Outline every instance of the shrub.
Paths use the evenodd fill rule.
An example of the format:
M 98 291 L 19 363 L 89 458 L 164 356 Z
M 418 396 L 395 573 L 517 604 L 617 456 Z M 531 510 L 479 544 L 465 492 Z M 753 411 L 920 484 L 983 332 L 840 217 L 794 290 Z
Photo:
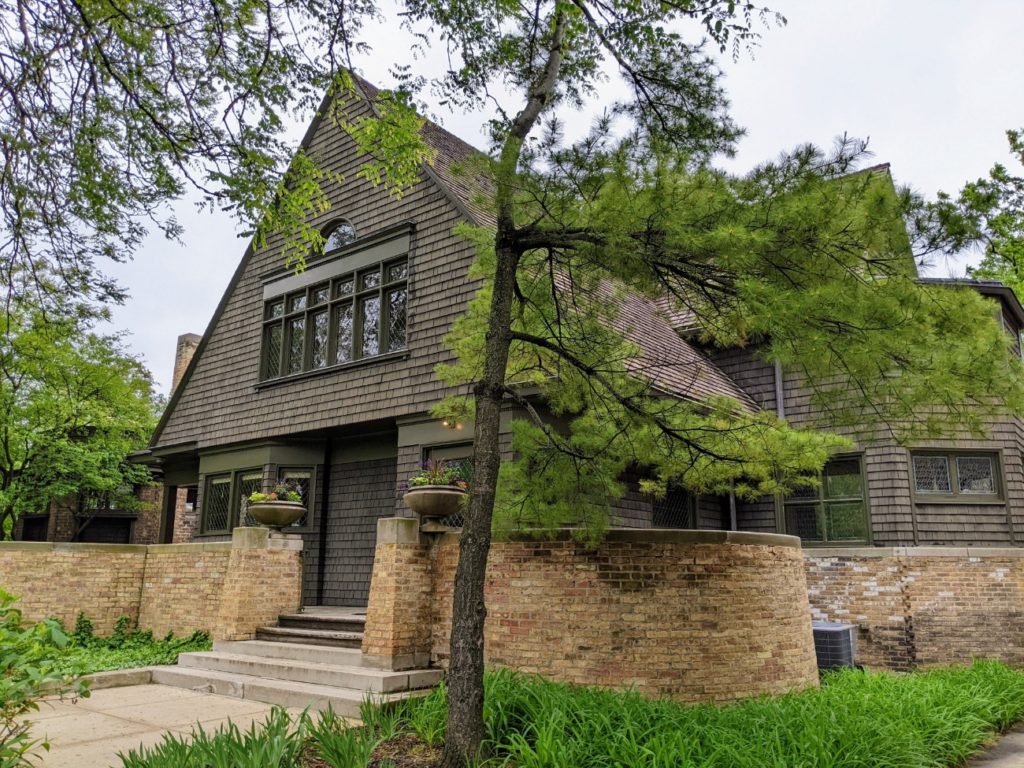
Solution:
M 22 612 L 14 606 L 16 598 L 0 589 L 0 768 L 12 768 L 29 764 L 28 758 L 37 748 L 49 748 L 45 743 L 32 737 L 25 719 L 28 714 L 38 710 L 38 699 L 44 694 L 71 693 L 88 696 L 87 684 L 81 682 L 71 683 L 80 670 L 72 668 L 59 669 L 53 660 L 53 650 L 67 647 L 68 639 L 59 622 L 49 619 L 29 627 L 22 627 Z

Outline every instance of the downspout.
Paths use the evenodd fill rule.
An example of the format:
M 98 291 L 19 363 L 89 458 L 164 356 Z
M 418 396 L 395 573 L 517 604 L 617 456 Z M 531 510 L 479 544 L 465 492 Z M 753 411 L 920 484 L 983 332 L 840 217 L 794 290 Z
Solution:
M 329 511 L 330 478 L 332 469 L 331 463 L 332 451 L 332 437 L 328 434 L 325 447 L 325 452 L 323 478 L 320 484 L 320 514 L 318 522 L 318 549 L 317 572 L 316 595 L 317 605 L 323 605 L 324 593 L 324 586 L 326 571 L 327 537 L 328 530 L 327 519 Z
M 728 498 L 729 502 L 729 517 L 730 521 L 729 528 L 730 531 L 738 531 L 738 522 L 736 497 L 734 489 L 734 482 L 730 482 L 730 489 Z
M 775 358 L 773 365 L 776 408 L 776 412 L 779 419 L 785 419 L 785 397 L 782 366 L 780 360 Z M 775 493 L 776 531 L 780 533 L 786 533 L 785 523 L 783 516 L 783 508 L 781 496 Z
M 777 358 L 773 364 L 774 372 L 774 380 L 775 390 L 776 410 L 778 418 L 785 419 L 784 387 L 783 382 L 783 373 L 781 363 Z

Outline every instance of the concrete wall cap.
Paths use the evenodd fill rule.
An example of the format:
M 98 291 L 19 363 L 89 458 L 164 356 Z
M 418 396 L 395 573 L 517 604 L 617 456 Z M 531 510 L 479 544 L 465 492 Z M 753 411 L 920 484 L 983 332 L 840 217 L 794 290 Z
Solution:
M 393 544 L 416 545 L 421 544 L 420 521 L 416 518 L 406 517 L 379 518 L 377 526 L 377 544 Z

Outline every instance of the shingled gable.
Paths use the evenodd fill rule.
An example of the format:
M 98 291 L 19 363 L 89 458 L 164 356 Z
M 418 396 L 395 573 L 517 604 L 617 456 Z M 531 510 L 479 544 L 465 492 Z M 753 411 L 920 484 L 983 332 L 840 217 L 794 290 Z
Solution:
M 654 302 L 641 296 L 633 295 L 626 299 L 623 316 L 629 318 L 629 325 L 622 328 L 625 334 L 643 348 L 643 354 L 631 363 L 634 370 L 650 379 L 654 387 L 668 394 L 698 400 L 710 396 L 726 396 L 737 400 L 745 410 L 758 408 L 751 398 L 719 369 L 674 333 Z M 424 180 L 415 187 L 432 186 L 441 192 L 459 218 L 483 226 L 494 226 L 495 218 L 484 202 L 488 187 L 487 182 L 464 171 L 464 166 L 471 166 L 475 156 L 483 156 L 478 150 L 431 121 L 426 121 L 422 129 L 423 140 L 437 152 L 433 164 L 423 168 Z M 150 447 L 199 443 L 199 431 L 211 438 L 209 430 L 191 429 L 169 429 L 183 401 L 193 398 L 195 372 L 207 361 L 211 339 L 221 326 L 225 313 L 243 278 L 253 268 L 254 252 L 250 243 L 214 313 L 198 348 L 155 431 Z M 303 150 L 314 151 L 324 132 L 331 133 L 330 151 L 339 152 L 338 146 L 348 143 L 350 155 L 355 145 L 340 129 L 322 120 L 328 106 L 326 98 L 309 126 L 300 146 Z M 380 91 L 358 76 L 355 85 L 366 99 L 358 103 L 365 107 Z M 324 217 L 324 223 L 334 216 L 346 215 L 345 202 L 333 200 L 333 211 Z M 347 184 L 356 184 L 356 168 L 349 157 L 348 167 L 341 169 L 348 178 Z M 253 436 L 220 428 L 228 442 Z M 383 198 L 386 193 L 363 182 L 363 194 Z M 380 214 L 375 217 L 385 226 L 404 219 Z M 444 352 L 435 346 L 435 357 L 429 369 Z M 261 264 L 261 272 L 279 265 Z M 272 243 L 261 255 L 276 251 Z M 258 318 L 249 321 L 258 331 Z M 214 400 L 210 393 L 198 399 Z M 319 426 L 329 426 L 326 417 Z M 212 437 L 214 444 L 222 441 Z

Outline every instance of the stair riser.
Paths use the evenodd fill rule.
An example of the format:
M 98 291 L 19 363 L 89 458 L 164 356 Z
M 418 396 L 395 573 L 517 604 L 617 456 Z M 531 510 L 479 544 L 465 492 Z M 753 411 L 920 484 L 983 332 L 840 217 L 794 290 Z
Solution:
M 275 641 L 215 641 L 213 645 L 214 651 L 292 661 L 305 661 L 359 667 L 365 664 L 360 648 L 342 648 L 323 645 L 315 645 L 307 643 L 283 643 Z
M 329 631 L 363 632 L 365 628 L 365 621 L 341 619 L 327 619 L 297 618 L 281 616 L 278 621 L 278 626 L 285 628 L 307 629 Z
M 178 661 L 180 666 L 198 669 L 204 669 L 236 674 L 368 691 L 379 693 L 389 693 L 408 689 L 409 685 L 408 675 L 374 676 L 339 670 L 328 670 L 304 667 L 300 664 L 284 664 L 188 654 L 181 654 Z
M 285 633 L 268 632 L 262 629 L 257 629 L 255 639 L 259 640 L 286 643 L 293 643 L 311 645 L 318 645 L 326 647 L 360 649 L 362 644 L 361 638 L 342 639 L 330 638 L 312 638 L 305 636 L 290 636 Z
M 152 682 L 172 686 L 272 704 L 288 708 L 307 708 L 318 711 L 330 708 L 338 715 L 349 718 L 360 718 L 361 703 L 348 698 L 327 696 L 315 697 L 299 692 L 282 690 L 271 685 L 254 682 L 245 683 L 210 679 L 205 685 L 192 676 L 176 672 L 173 666 L 153 671 Z

